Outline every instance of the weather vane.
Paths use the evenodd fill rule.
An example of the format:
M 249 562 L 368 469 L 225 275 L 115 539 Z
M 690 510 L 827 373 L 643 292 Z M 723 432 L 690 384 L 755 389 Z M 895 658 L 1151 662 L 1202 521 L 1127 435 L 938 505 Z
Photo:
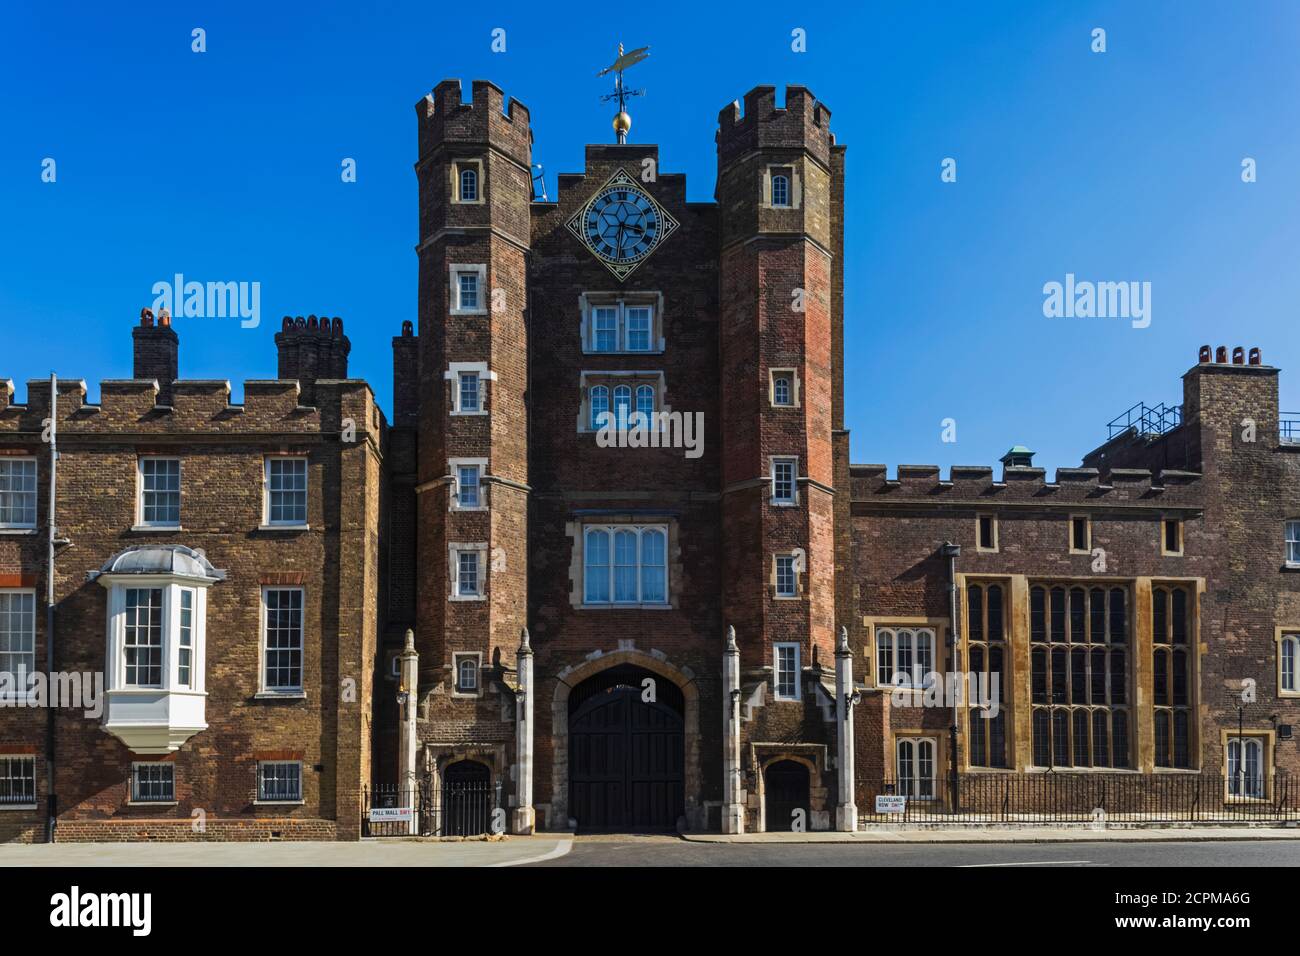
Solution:
M 617 98 L 619 111 L 612 122 L 617 136 L 617 143 L 621 145 L 626 144 L 626 137 L 631 125 L 631 119 L 625 109 L 625 101 L 627 97 L 644 95 L 645 89 L 627 90 L 624 85 L 622 73 L 625 69 L 642 61 L 649 55 L 647 46 L 625 53 L 623 43 L 618 44 L 618 57 L 613 64 L 597 73 L 598 77 L 615 72 L 615 85 L 614 92 L 601 97 L 601 103 Z

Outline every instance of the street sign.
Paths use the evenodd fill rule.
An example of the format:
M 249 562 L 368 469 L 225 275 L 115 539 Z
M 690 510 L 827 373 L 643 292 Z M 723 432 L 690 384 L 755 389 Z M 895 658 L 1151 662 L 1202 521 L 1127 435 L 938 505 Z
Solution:
M 875 799 L 875 809 L 877 813 L 901 814 L 905 812 L 907 796 L 877 795 Z
M 414 818 L 414 809 L 409 807 L 393 807 L 389 808 L 372 808 L 369 812 L 369 822 L 373 823 L 388 822 L 411 822 Z

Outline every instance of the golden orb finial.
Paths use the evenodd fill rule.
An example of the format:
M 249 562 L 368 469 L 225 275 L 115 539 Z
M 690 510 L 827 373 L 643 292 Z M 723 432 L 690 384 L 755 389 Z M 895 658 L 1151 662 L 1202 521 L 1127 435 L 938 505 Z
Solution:
M 621 111 L 613 118 L 613 127 L 617 134 L 621 137 L 625 136 L 630 129 L 632 122 L 630 115 L 626 111 Z

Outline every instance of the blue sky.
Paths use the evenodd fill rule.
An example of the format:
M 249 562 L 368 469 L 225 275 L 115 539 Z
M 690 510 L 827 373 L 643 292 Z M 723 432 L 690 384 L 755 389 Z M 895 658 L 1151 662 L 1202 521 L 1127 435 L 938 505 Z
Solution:
M 611 60 L 617 42 L 652 46 L 651 58 L 628 75 L 650 93 L 633 104 L 633 141 L 660 143 L 662 171 L 687 173 L 690 199 L 713 198 L 717 110 L 756 84 L 805 84 L 832 109 L 832 127 L 847 149 L 846 380 L 854 462 L 991 463 L 1014 442 L 1030 445 L 1047 468 L 1070 465 L 1106 436 L 1105 423 L 1135 402 L 1181 401 L 1181 379 L 1202 343 L 1262 347 L 1266 363 L 1281 365 L 1283 409 L 1300 408 L 1300 345 L 1294 332 L 1300 295 L 1300 125 L 1297 121 L 1299 3 L 1132 2 L 1117 3 L 868 3 L 852 9 L 751 1 L 740 14 L 703 4 L 458 4 L 404 2 L 39 4 L 4 11 L 0 42 L 0 375 L 18 383 L 53 372 L 89 382 L 130 375 L 130 329 L 159 279 L 260 281 L 263 324 L 249 331 L 229 319 L 178 319 L 183 377 L 246 379 L 275 375 L 273 334 L 283 313 L 342 315 L 352 342 L 351 374 L 369 379 L 390 410 L 391 338 L 416 311 L 415 103 L 443 77 L 488 78 L 528 105 L 552 196 L 557 172 L 581 171 L 584 143 L 608 140 L 610 112 L 595 72 Z M 1044 318 L 1042 286 L 1069 273 L 1088 280 L 1151 282 L 1151 326 L 1136 330 L 1127 319 Z M 357 183 L 340 181 L 343 157 L 357 160 Z M 1241 182 L 1242 158 L 1257 160 L 1258 182 Z M 192 28 L 207 30 L 207 53 L 191 52 Z M 957 182 L 940 182 L 943 158 L 957 159 Z M 1090 51 L 1092 28 L 1107 30 L 1107 52 Z M 957 442 L 941 442 L 941 421 L 957 420 Z M 791 51 L 792 29 L 806 30 L 807 53 Z M 57 182 L 40 181 L 44 158 L 56 159 Z M 506 29 L 506 52 L 491 52 L 492 29 Z

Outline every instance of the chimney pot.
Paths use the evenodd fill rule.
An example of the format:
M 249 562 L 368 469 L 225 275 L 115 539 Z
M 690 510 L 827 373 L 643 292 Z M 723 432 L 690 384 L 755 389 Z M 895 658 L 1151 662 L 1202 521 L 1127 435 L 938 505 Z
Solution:
M 285 316 L 282 322 L 282 330 L 274 336 L 278 353 L 278 378 L 299 381 L 301 404 L 316 405 L 315 383 L 321 379 L 346 379 L 348 375 L 348 357 L 351 342 L 342 334 L 342 319 L 321 318 L 313 314 L 305 319 L 301 316 L 293 318 Z
M 1208 363 L 1212 361 L 1212 350 L 1210 345 L 1204 345 L 1200 347 L 1199 356 L 1199 362 L 1203 364 Z
M 1244 365 L 1244 351 L 1242 347 L 1238 346 L 1233 349 L 1232 358 L 1233 365 Z
M 1262 357 L 1260 349 L 1257 347 L 1250 348 L 1249 357 L 1249 364 L 1253 366 L 1258 366 L 1262 364 Z
M 1216 351 L 1216 363 L 1221 364 L 1226 364 L 1228 361 L 1228 354 L 1226 346 L 1220 345 Z

